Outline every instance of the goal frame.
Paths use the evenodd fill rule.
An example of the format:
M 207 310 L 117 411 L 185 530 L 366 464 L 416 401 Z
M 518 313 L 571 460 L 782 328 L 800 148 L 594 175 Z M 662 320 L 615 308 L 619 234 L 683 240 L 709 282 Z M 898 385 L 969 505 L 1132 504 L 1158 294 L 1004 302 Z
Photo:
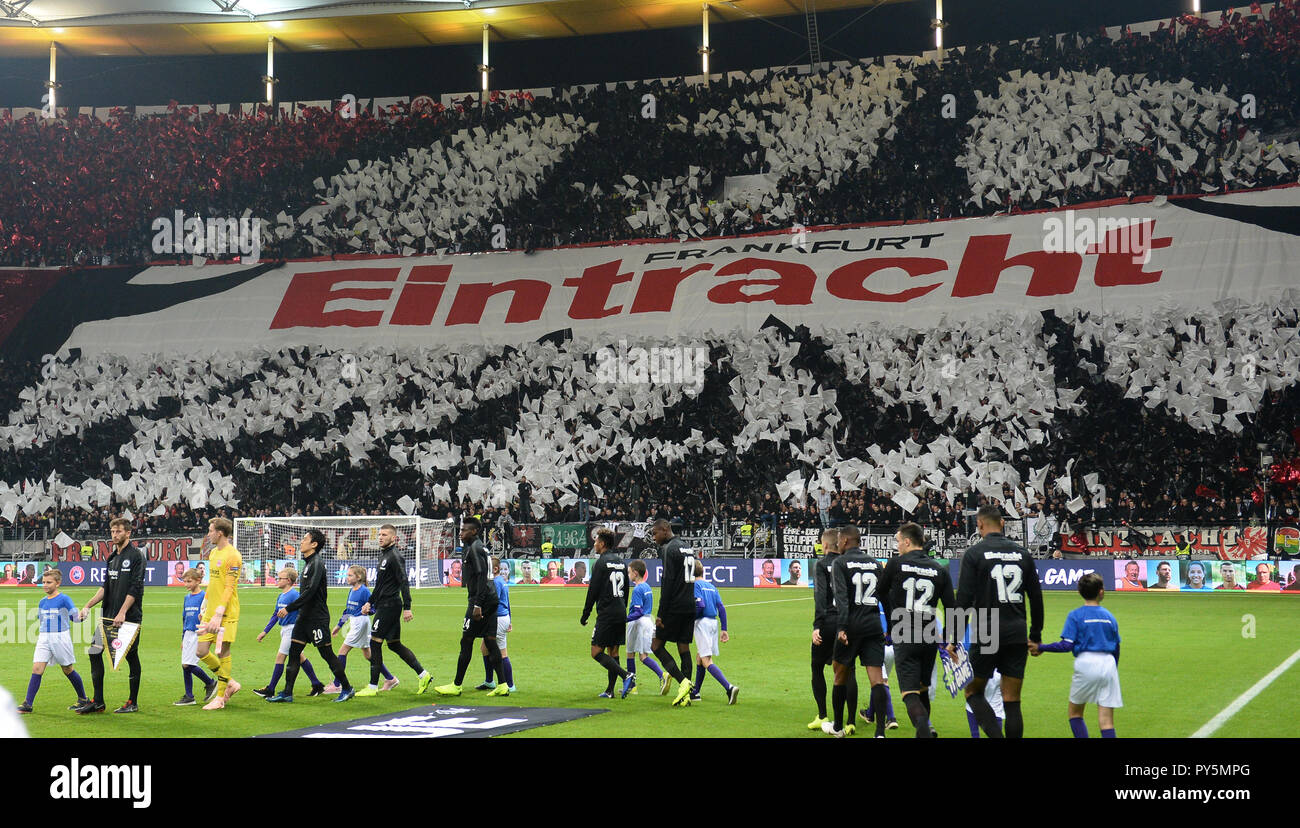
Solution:
M 247 562 L 259 561 L 259 574 L 252 585 L 275 586 L 265 576 L 265 565 L 275 561 L 286 560 L 300 562 L 296 548 L 289 550 L 280 545 L 283 538 L 267 540 L 262 533 L 266 530 L 278 528 L 300 537 L 302 532 L 309 529 L 318 529 L 325 533 L 330 543 L 330 548 L 324 551 L 331 565 L 345 562 L 360 563 L 378 559 L 378 549 L 358 549 L 356 553 L 343 557 L 336 546 L 340 531 L 365 531 L 368 542 L 382 525 L 390 523 L 398 527 L 399 536 L 407 535 L 405 544 L 398 540 L 409 571 L 413 570 L 409 585 L 413 588 L 442 586 L 442 561 L 451 558 L 455 548 L 455 521 L 427 518 L 417 515 L 368 515 L 258 516 L 244 515 L 233 518 L 234 536 L 231 541 Z M 440 543 L 432 536 L 433 531 L 449 532 L 441 537 L 450 543 Z

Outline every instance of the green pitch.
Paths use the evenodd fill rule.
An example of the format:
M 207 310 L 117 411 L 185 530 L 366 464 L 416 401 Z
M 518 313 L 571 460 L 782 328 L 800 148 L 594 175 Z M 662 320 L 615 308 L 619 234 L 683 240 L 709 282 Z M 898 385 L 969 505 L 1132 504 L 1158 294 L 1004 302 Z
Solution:
M 519 586 L 511 589 L 514 626 L 508 642 L 518 693 L 502 699 L 469 689 L 483 680 L 482 661 L 476 654 L 459 700 L 415 695 L 415 675 L 387 652 L 385 661 L 402 685 L 377 697 L 334 704 L 330 697 L 309 698 L 306 676 L 300 676 L 295 705 L 269 705 L 250 692 L 268 681 L 279 642 L 275 631 L 259 644 L 254 640 L 270 615 L 276 592 L 265 588 L 241 588 L 242 621 L 234 651 L 234 676 L 245 688 L 223 712 L 171 706 L 184 692 L 179 662 L 181 589 L 147 588 L 142 647 L 144 673 L 139 714 L 79 716 L 66 710 L 74 694 L 58 667 L 49 667 L 26 726 L 34 737 L 119 737 L 250 736 L 403 710 L 429 702 L 540 707 L 608 707 L 614 713 L 529 731 L 506 738 L 637 736 L 830 738 L 804 728 L 815 714 L 808 680 L 812 596 L 783 590 L 725 589 L 732 640 L 723 646 L 718 663 L 741 691 L 737 706 L 728 706 L 719 684 L 706 675 L 702 701 L 687 709 L 670 708 L 650 670 L 640 665 L 641 691 L 625 700 L 598 700 L 606 677 L 588 655 L 591 628 L 577 624 L 586 590 Z M 1197 730 L 1295 652 L 1300 598 L 1269 595 L 1131 595 L 1108 593 L 1104 605 L 1117 615 L 1123 639 L 1120 673 L 1125 707 L 1115 714 L 1119 737 L 1187 737 Z M 404 626 L 404 638 L 441 685 L 453 679 L 465 592 L 435 589 L 413 592 L 415 621 Z M 1022 704 L 1027 737 L 1068 737 L 1065 712 L 1073 659 L 1069 655 L 1049 654 L 1030 660 Z M 1293 704 L 1300 695 L 1300 667 L 1297 663 L 1225 723 L 1214 735 L 1228 737 L 1300 737 Z M 39 589 L 0 588 L 0 683 L 21 701 L 27 686 L 34 643 L 15 623 L 18 609 L 35 610 Z M 933 723 L 943 737 L 968 737 L 964 707 L 941 689 L 933 708 Z M 1057 640 L 1066 613 L 1081 602 L 1075 593 L 1046 593 L 1047 622 L 1044 640 Z M 110 711 L 127 698 L 126 666 L 106 676 L 105 695 Z M 888 733 L 891 739 L 914 735 L 894 683 L 890 685 L 900 729 Z M 368 665 L 356 650 L 347 664 L 351 681 L 362 686 L 368 680 Z M 90 691 L 90 669 L 84 646 L 77 645 L 77 666 Z M 65 590 L 80 607 L 92 593 L 87 587 Z M 329 603 L 336 612 L 344 602 L 342 589 L 333 589 Z M 1093 707 L 1085 718 L 1094 737 L 1099 734 Z M 307 651 L 321 677 L 328 674 L 311 648 Z

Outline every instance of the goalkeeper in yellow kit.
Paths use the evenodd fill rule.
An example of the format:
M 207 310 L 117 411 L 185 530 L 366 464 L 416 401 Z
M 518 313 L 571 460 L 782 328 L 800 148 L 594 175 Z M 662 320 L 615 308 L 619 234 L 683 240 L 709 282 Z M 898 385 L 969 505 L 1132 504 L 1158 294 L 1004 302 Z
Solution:
M 236 640 L 240 609 L 237 588 L 243 565 L 240 553 L 229 541 L 234 526 L 226 518 L 214 518 L 209 521 L 209 532 L 207 540 L 213 544 L 209 559 L 210 580 L 198 630 L 199 635 L 197 654 L 200 660 L 216 674 L 218 684 L 217 693 L 203 709 L 208 710 L 222 709 L 241 686 L 231 678 L 231 645 Z M 216 653 L 212 646 L 217 641 Z

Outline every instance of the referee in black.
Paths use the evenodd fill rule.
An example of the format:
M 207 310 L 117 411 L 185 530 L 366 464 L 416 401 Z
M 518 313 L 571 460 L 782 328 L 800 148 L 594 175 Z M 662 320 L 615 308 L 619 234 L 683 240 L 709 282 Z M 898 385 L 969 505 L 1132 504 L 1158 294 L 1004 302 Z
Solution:
M 276 613 L 282 618 L 297 610 L 298 616 L 291 634 L 291 646 L 285 672 L 285 685 L 281 692 L 265 700 L 272 703 L 292 703 L 294 685 L 300 669 L 301 656 L 308 642 L 313 644 L 328 666 L 341 690 L 335 702 L 344 702 L 354 697 L 356 692 L 349 682 L 345 672 L 333 649 L 327 600 L 327 573 L 318 553 L 327 544 L 323 533 L 314 528 L 303 535 L 300 545 L 300 554 L 305 563 L 299 584 L 300 593 L 298 598 Z
M 106 710 L 103 688 L 105 670 L 104 652 L 115 639 L 122 624 L 128 622 L 141 624 L 143 591 L 146 565 L 145 556 L 130 540 L 132 525 L 126 518 L 118 517 L 110 522 L 113 550 L 106 561 L 102 586 L 80 612 L 80 620 L 88 617 L 90 609 L 102 601 L 103 607 L 100 623 L 96 626 L 88 653 L 91 664 L 93 696 L 88 702 L 69 708 L 80 714 L 98 713 Z M 139 656 L 140 633 L 137 632 L 134 642 L 125 656 L 129 669 L 129 698 L 114 713 L 138 713 L 138 696 L 141 678 L 141 664 Z

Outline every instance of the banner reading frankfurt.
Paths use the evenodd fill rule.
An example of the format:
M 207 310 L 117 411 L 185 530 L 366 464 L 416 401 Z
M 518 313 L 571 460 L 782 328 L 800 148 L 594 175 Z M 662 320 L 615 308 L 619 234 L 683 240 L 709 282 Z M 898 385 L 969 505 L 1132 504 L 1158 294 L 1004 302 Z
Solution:
M 1293 186 L 1248 194 L 1100 206 L 1008 216 L 697 241 L 651 242 L 545 251 L 362 260 L 46 271 L 0 271 L 0 352 L 36 360 L 62 345 L 89 353 L 205 353 L 308 344 L 344 347 L 384 342 L 385 346 L 525 342 L 564 328 L 579 336 L 703 334 L 709 330 L 756 329 L 771 315 L 818 330 L 877 322 L 927 328 L 955 319 L 1007 309 L 1151 307 L 1168 296 L 1201 307 L 1230 296 L 1249 301 L 1273 300 L 1294 283 L 1294 261 L 1300 261 L 1300 188 Z

